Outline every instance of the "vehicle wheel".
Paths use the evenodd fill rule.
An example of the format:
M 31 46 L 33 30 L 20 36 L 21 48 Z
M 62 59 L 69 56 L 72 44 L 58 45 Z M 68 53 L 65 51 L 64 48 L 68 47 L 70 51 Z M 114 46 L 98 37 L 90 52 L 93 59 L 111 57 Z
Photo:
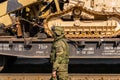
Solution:
M 6 57 L 4 56 L 0 56 L 0 72 L 4 69 L 6 62 Z

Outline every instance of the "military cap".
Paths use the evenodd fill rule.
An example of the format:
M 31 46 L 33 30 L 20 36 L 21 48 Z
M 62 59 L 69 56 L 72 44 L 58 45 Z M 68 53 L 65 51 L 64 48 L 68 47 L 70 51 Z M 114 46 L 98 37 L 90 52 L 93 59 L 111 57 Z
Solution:
M 64 31 L 63 27 L 57 26 L 53 26 L 52 29 L 52 31 L 56 33 L 58 35 L 64 34 Z
M 52 29 L 54 31 L 58 30 L 59 31 L 63 31 L 64 30 L 63 27 L 57 26 L 53 26 Z
M 64 34 L 64 30 L 63 27 L 57 26 L 53 26 L 52 29 L 52 31 L 56 33 L 57 35 L 61 35 Z

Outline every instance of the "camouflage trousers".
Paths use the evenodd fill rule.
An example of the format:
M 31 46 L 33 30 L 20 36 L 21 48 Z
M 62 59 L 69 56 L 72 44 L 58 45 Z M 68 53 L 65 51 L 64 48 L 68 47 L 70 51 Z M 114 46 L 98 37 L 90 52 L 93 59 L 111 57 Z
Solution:
M 64 71 L 57 71 L 57 78 L 52 78 L 49 80 L 69 80 L 68 77 L 68 72 Z

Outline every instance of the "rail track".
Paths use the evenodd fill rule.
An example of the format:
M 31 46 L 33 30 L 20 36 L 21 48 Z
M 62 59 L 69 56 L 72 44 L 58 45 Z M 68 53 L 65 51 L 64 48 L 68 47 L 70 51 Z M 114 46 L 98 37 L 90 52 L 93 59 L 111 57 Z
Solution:
M 35 74 L 31 73 L 27 74 L 23 73 L 19 73 L 15 74 L 0 74 L 0 80 L 49 80 L 50 78 L 50 74 L 39 74 L 37 73 L 38 74 L 33 73 Z M 70 80 L 120 80 L 120 74 L 69 74 L 69 76 Z

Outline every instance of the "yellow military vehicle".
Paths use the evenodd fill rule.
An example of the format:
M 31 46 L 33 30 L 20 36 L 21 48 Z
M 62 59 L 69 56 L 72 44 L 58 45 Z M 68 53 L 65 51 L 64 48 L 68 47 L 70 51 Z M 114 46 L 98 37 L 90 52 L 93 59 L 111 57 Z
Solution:
M 23 32 L 22 29 L 24 25 L 25 32 L 26 32 L 30 33 L 30 28 L 32 31 L 33 26 L 35 26 L 35 24 L 42 28 L 44 28 L 44 32 L 45 32 L 47 36 L 52 36 L 51 30 L 50 29 L 53 25 L 58 26 L 64 27 L 64 29 L 66 33 L 66 37 L 71 38 L 91 38 L 110 37 L 115 37 L 119 36 L 119 29 L 120 31 L 119 24 L 119 1 L 115 0 L 116 1 L 111 1 L 107 2 L 107 0 L 103 1 L 95 0 L 88 0 L 90 1 L 84 0 L 41 0 L 32 0 L 28 1 L 22 0 L 7 0 L 3 2 L 1 2 L 0 7 L 1 12 L 0 15 L 0 20 L 1 26 L 5 26 L 6 27 L 3 27 L 11 33 L 16 33 L 17 36 L 23 36 Z M 16 29 L 11 30 L 13 31 L 8 30 L 12 27 L 10 26 L 14 24 Z M 31 37 L 32 36 L 35 35 L 31 33 Z M 33 33 L 37 33 L 37 29 L 36 32 Z M 17 25 L 17 29 L 16 27 Z
M 52 34 L 51 27 L 54 26 L 58 26 L 63 27 L 65 32 L 65 36 L 67 39 L 69 43 L 71 49 L 70 50 L 70 58 L 120 58 L 120 48 L 119 44 L 120 30 L 120 1 L 118 0 L 0 0 L 0 52 L 1 56 L 0 60 L 1 64 L 1 70 L 2 70 L 6 62 L 6 56 L 14 56 L 32 58 L 49 58 L 49 56 L 51 48 L 51 44 L 53 40 L 52 38 Z

